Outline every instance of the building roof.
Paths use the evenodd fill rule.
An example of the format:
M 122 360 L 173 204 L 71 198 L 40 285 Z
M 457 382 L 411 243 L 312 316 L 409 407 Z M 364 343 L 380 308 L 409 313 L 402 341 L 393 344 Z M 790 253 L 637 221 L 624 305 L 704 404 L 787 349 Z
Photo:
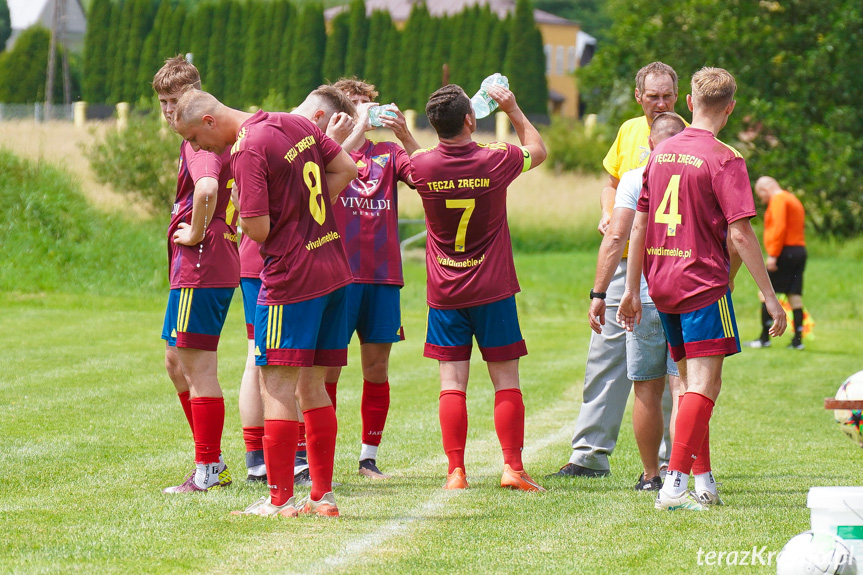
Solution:
M 433 16 L 439 16 L 457 14 L 469 7 L 476 5 L 489 5 L 492 11 L 502 18 L 515 9 L 515 0 L 435 0 L 426 3 L 429 13 Z M 394 21 L 398 22 L 407 20 L 413 5 L 424 0 L 365 0 L 366 11 L 369 15 L 376 10 L 387 10 Z M 539 24 L 564 25 L 576 25 L 577 23 L 541 10 L 534 10 L 534 19 Z M 325 16 L 328 20 L 347 9 L 347 4 L 331 8 L 325 11 Z
M 40 24 L 50 30 L 52 25 L 55 3 L 59 1 L 65 1 L 65 32 L 67 40 L 73 44 L 81 44 L 86 30 L 86 15 L 80 0 L 7 0 L 11 20 L 12 34 L 7 42 L 6 49 L 11 49 L 15 41 L 22 31 L 36 24 Z

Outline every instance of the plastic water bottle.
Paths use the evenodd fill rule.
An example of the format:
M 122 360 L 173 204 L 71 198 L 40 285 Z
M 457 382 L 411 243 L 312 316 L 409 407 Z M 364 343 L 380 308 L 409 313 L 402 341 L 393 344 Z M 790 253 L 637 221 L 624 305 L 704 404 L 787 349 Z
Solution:
M 380 105 L 369 108 L 368 112 L 369 120 L 371 126 L 380 127 L 384 125 L 381 121 L 381 116 L 387 116 L 394 119 L 397 118 L 396 113 L 392 110 L 391 105 Z
M 473 97 L 471 101 L 477 119 L 489 116 L 492 112 L 498 108 L 498 103 L 491 98 L 488 94 L 488 89 L 495 85 L 499 85 L 509 89 L 508 77 L 496 73 L 484 79 L 479 90 Z

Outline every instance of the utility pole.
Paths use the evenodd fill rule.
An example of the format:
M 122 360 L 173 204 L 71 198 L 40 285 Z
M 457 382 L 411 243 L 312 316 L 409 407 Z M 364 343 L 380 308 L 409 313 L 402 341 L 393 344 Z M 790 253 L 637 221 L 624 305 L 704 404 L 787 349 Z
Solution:
M 71 103 L 71 89 L 65 37 L 66 25 L 66 0 L 53 0 L 54 4 L 49 50 L 48 65 L 46 73 L 45 108 L 45 118 L 50 120 L 52 116 L 52 96 L 54 91 L 55 75 L 55 61 L 58 42 L 61 49 L 63 75 L 64 103 L 67 105 Z

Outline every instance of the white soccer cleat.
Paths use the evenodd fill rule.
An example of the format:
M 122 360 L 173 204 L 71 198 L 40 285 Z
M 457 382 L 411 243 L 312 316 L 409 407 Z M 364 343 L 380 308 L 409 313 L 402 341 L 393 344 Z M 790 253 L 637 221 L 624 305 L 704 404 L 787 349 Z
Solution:
M 705 511 L 709 508 L 700 502 L 692 492 L 685 492 L 679 496 L 674 496 L 668 495 L 662 488 L 658 493 L 655 503 L 655 509 L 660 510 L 674 511 L 676 510 L 699 511 Z

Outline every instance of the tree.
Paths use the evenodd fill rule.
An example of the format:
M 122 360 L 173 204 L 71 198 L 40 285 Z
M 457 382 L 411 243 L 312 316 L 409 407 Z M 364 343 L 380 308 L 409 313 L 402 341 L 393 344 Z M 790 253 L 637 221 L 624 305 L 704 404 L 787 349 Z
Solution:
M 494 22 L 490 37 L 490 42 L 485 52 L 483 78 L 496 72 L 503 72 L 504 58 L 506 53 L 510 35 L 510 31 L 512 24 L 512 17 L 508 15 L 503 19 L 498 19 Z
M 242 80 L 246 37 L 247 15 L 246 4 L 233 0 L 230 7 L 226 36 L 228 40 L 225 47 L 223 65 L 225 70 L 223 100 L 225 104 L 234 107 L 242 107 Z M 199 10 L 196 19 L 200 17 L 202 6 Z
M 126 55 L 129 44 L 129 35 L 127 31 L 131 29 L 134 12 L 134 0 L 127 0 L 123 2 L 114 4 L 109 35 L 114 48 L 107 54 L 111 59 L 110 90 L 110 103 L 122 102 L 125 97 L 125 69 Z
M 511 87 L 517 95 L 520 108 L 527 114 L 547 114 L 548 89 L 545 73 L 545 60 L 541 34 L 533 21 L 533 9 L 530 0 L 517 0 L 514 17 L 511 25 L 509 41 L 504 62 L 504 73 L 508 76 Z
M 299 18 L 299 25 L 296 29 L 296 37 L 293 54 L 294 61 L 302 64 L 291 66 L 288 100 L 290 104 L 297 105 L 302 102 L 307 95 L 323 82 L 322 72 L 323 56 L 326 43 L 326 32 L 322 5 L 315 2 L 304 5 Z
M 349 76 L 354 75 L 361 78 L 364 74 L 365 57 L 369 36 L 369 21 L 366 15 L 364 0 L 352 0 L 349 9 L 349 24 L 348 37 L 345 58 L 345 68 L 344 75 Z
M 418 84 L 421 80 L 420 69 L 420 55 L 421 46 L 420 41 L 426 33 L 430 16 L 427 8 L 424 2 L 419 2 L 413 5 L 408 19 L 401 34 L 402 45 L 401 45 L 399 62 L 400 72 L 398 83 L 398 102 L 409 109 L 423 110 L 425 106 L 425 100 L 418 102 L 416 97 Z
M 387 34 L 387 41 L 385 51 L 387 56 L 384 60 L 381 81 L 378 88 L 380 94 L 379 99 L 384 102 L 394 102 L 399 105 L 401 109 L 406 109 L 399 97 L 399 85 L 401 80 L 402 66 L 400 58 L 394 56 L 400 53 L 402 42 L 401 33 L 395 26 L 391 26 Z
M 345 54 L 347 47 L 350 23 L 350 16 L 349 12 L 345 11 L 336 15 L 331 21 L 331 30 L 327 40 L 323 68 L 323 72 L 324 78 L 328 81 L 333 82 L 345 74 Z
M 6 43 L 11 35 L 12 30 L 11 25 L 11 18 L 7 1 L 5 0 L 0 0 L 0 52 L 5 50 Z
M 369 30 L 369 40 L 366 55 L 363 78 L 367 81 L 377 85 L 379 93 L 383 77 L 383 72 L 387 59 L 393 57 L 387 50 L 390 30 L 394 27 L 388 11 L 376 10 L 371 15 Z
M 227 73 L 226 67 L 224 64 L 229 47 L 228 38 L 228 24 L 232 4 L 230 0 L 223 0 L 213 7 L 213 21 L 209 37 L 207 67 L 203 69 L 199 67 L 199 72 L 202 77 L 202 87 L 221 100 L 226 92 L 225 86 Z
M 172 54 L 166 55 L 159 50 L 163 36 L 168 36 L 171 18 L 169 1 L 162 1 L 159 6 L 152 26 L 146 38 L 141 55 L 137 85 L 139 98 L 150 98 L 153 94 L 151 87 L 153 77 L 163 64 L 165 59 Z
M 128 36 L 128 41 L 123 69 L 123 100 L 132 102 L 137 100 L 143 91 L 139 83 L 139 73 L 144 46 L 148 31 L 152 28 L 153 16 L 153 6 L 150 0 L 127 0 L 132 6 L 131 26 L 124 30 Z
M 184 4 L 179 4 L 172 12 L 170 23 L 170 32 L 165 39 L 166 44 L 160 44 L 160 52 L 166 58 L 187 52 L 187 41 L 183 36 L 183 30 L 187 15 L 187 11 Z
M 93 0 L 88 17 L 88 24 L 84 42 L 84 55 L 83 100 L 93 103 L 102 103 L 108 101 L 108 60 L 106 56 L 109 52 L 109 31 L 111 16 L 111 0 Z
M 863 27 L 863 6 L 850 0 L 826 3 L 808 0 L 791 3 L 767 2 L 678 0 L 664 4 L 660 13 L 646 0 L 610 0 L 607 7 L 614 23 L 609 31 L 609 42 L 590 64 L 578 73 L 589 111 L 599 112 L 612 123 L 641 112 L 630 103 L 636 70 L 653 60 L 661 60 L 675 68 L 681 79 L 677 111 L 689 117 L 684 104 L 691 74 L 706 65 L 725 67 L 737 80 L 736 107 L 720 137 L 745 153 L 751 176 L 770 174 L 799 195 L 816 232 L 847 236 L 863 233 L 863 166 L 855 159 L 863 156 L 863 118 L 857 113 L 858 95 L 863 88 L 861 34 Z M 612 105 L 620 99 L 626 106 Z
M 50 31 L 39 25 L 34 25 L 22 32 L 11 51 L 0 53 L 0 101 L 7 103 L 32 103 L 45 101 L 46 69 L 47 71 L 50 40 Z M 58 103 L 63 101 L 63 85 L 58 81 L 55 85 L 52 101 Z M 55 77 L 62 77 L 61 61 L 58 48 L 55 59 Z
M 269 74 L 269 64 L 267 60 L 267 45 L 270 40 L 270 5 L 259 2 L 251 2 L 246 6 L 248 36 L 245 47 L 244 66 L 242 72 L 242 94 L 245 107 L 253 104 L 259 105 L 267 93 Z
M 288 96 L 290 83 L 290 74 L 293 62 L 293 55 L 295 31 L 298 25 L 299 17 L 293 5 L 288 2 L 285 16 L 281 22 L 281 26 L 276 26 L 273 32 L 274 35 L 278 34 L 278 38 L 273 41 L 275 47 L 278 48 L 278 64 L 274 92 L 282 96 L 286 100 Z M 329 42 L 326 47 L 329 48 Z

